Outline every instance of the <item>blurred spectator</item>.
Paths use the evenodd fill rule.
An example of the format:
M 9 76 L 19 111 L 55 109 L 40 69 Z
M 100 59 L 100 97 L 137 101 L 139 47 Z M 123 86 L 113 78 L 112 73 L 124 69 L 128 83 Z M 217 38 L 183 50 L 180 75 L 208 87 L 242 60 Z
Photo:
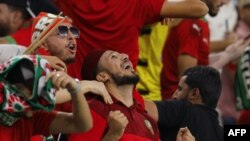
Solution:
M 214 17 L 213 17 L 208 14 L 205 17 L 205 18 L 208 22 L 211 35 L 210 34 L 211 40 L 212 41 L 216 41 L 225 39 L 226 34 L 227 34 L 234 31 L 236 25 L 238 20 L 238 13 L 235 5 L 234 5 L 232 0 L 224 0 L 226 1 L 224 5 L 220 8 L 220 10 L 216 16 Z
M 239 0 L 239 6 L 240 20 L 236 29 L 236 31 L 240 38 L 244 38 L 248 36 L 250 33 L 250 17 L 249 19 L 250 13 L 250 0 Z M 239 118 L 237 122 L 240 124 L 250 124 L 250 110 L 246 109 L 240 112 L 240 114 Z M 242 84 L 243 85 L 237 88 L 244 93 L 241 94 L 245 95 L 249 95 L 249 92 L 247 91 L 243 91 L 247 88 L 244 87 L 244 83 L 247 83 L 245 82 Z M 242 104 L 242 102 L 237 99 L 238 104 Z M 247 50 L 245 56 L 249 57 L 248 56 L 248 52 Z M 241 78 L 244 75 L 240 75 Z M 239 73 L 241 72 L 236 72 Z M 238 67 L 240 67 L 239 65 Z M 239 79 L 238 77 L 237 79 Z M 243 108 L 242 106 L 241 108 Z M 237 85 L 237 82 L 236 83 Z
M 139 92 L 145 99 L 152 100 L 161 100 L 160 81 L 160 74 L 162 67 L 162 50 L 166 41 L 168 32 L 168 27 L 167 25 L 163 25 L 161 24 L 163 23 L 159 22 L 152 25 L 148 25 L 143 27 L 140 33 L 139 40 L 139 61 L 136 70 L 140 78 L 139 82 L 136 87 Z
M 218 114 L 215 109 L 220 95 L 221 89 L 221 83 L 220 76 L 219 72 L 215 69 L 210 67 L 202 66 L 197 66 L 187 69 L 184 73 L 179 82 L 178 87 L 173 95 L 173 100 L 166 100 L 155 102 L 146 102 L 146 108 L 149 113 L 158 123 L 160 135 L 162 141 L 172 140 L 172 141 L 176 140 L 176 135 L 180 127 L 189 127 L 190 131 L 197 141 L 223 141 L 223 130 L 218 121 Z
M 3 44 L 17 44 L 25 46 L 29 45 L 31 41 L 31 32 L 32 24 L 34 16 L 38 15 L 41 11 L 57 14 L 59 13 L 59 10 L 49 1 L 51 0 L 0 0 L 0 10 L 2 11 L 0 15 L 0 33 L 2 34 L 0 39 L 0 43 Z
M 236 29 L 236 33 L 238 34 L 239 38 L 243 39 L 244 38 L 248 35 L 250 34 L 250 17 L 249 19 L 250 13 L 250 0 L 239 0 L 239 9 L 240 19 L 238 25 Z
M 206 19 L 208 20 L 209 26 L 211 33 L 210 38 L 211 36 L 210 48 L 209 63 L 212 64 L 217 61 L 216 56 L 218 56 L 220 52 L 224 50 L 228 45 L 234 42 L 238 39 L 237 35 L 234 30 L 236 25 L 238 21 L 238 12 L 235 5 L 232 0 L 226 0 L 226 4 L 222 6 L 219 12 L 215 17 L 211 17 L 207 14 Z M 222 122 L 222 124 L 234 124 L 239 114 L 236 110 L 236 103 L 234 91 L 234 83 L 235 69 L 235 65 L 232 61 L 229 64 L 222 68 L 221 72 L 222 86 L 222 92 L 221 96 L 219 100 L 217 109 L 219 110 L 219 114 L 221 118 Z

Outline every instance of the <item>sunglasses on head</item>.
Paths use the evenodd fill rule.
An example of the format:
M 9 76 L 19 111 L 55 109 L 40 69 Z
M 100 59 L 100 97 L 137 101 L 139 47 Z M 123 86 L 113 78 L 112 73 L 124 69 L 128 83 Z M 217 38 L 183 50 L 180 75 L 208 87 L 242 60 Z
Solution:
M 72 34 L 74 38 L 79 38 L 80 36 L 80 32 L 78 28 L 74 27 L 62 26 L 58 26 L 57 30 L 58 28 L 58 35 L 62 37 L 67 37 L 69 32 L 69 30 Z

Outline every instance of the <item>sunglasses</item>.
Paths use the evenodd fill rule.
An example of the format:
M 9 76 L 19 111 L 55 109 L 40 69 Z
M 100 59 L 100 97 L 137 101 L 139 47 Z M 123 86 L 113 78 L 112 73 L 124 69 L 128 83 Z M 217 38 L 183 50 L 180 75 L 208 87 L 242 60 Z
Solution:
M 69 30 L 72 34 L 74 38 L 79 38 L 80 36 L 80 32 L 78 28 L 74 27 L 62 26 L 58 26 L 57 30 L 58 28 L 58 35 L 61 37 L 67 37 L 69 32 Z

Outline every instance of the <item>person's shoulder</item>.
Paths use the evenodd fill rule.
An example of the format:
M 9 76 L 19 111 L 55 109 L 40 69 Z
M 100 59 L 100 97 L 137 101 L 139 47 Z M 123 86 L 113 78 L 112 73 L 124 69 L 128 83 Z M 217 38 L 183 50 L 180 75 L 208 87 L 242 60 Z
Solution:
M 189 101 L 185 100 L 176 100 L 171 99 L 167 100 L 155 101 L 156 104 L 164 104 L 162 105 L 171 104 L 180 104 L 191 105 L 191 103 Z
M 105 118 L 106 117 L 108 116 L 110 107 L 109 106 L 109 105 L 104 102 L 102 97 L 100 96 L 94 95 L 90 93 L 86 95 L 87 100 L 90 108 L 90 110 L 95 112 L 101 116 Z

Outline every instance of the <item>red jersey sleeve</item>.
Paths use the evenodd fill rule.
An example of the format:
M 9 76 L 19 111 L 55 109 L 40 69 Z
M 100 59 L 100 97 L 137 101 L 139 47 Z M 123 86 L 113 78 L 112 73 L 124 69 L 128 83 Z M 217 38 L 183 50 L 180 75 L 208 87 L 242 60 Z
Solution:
M 180 49 L 179 50 L 178 55 L 185 54 L 187 54 L 195 58 L 198 58 L 198 54 L 199 40 L 199 34 L 197 30 L 199 30 L 192 21 L 193 20 L 184 20 L 186 21 L 182 22 L 178 31 L 178 36 L 180 43 L 179 41 L 180 46 L 179 44 Z
M 142 24 L 148 24 L 153 23 L 159 21 L 161 17 L 160 16 L 160 12 L 163 4 L 165 0 L 137 0 L 136 6 L 135 9 L 135 15 L 139 16 L 136 18 L 141 19 Z

